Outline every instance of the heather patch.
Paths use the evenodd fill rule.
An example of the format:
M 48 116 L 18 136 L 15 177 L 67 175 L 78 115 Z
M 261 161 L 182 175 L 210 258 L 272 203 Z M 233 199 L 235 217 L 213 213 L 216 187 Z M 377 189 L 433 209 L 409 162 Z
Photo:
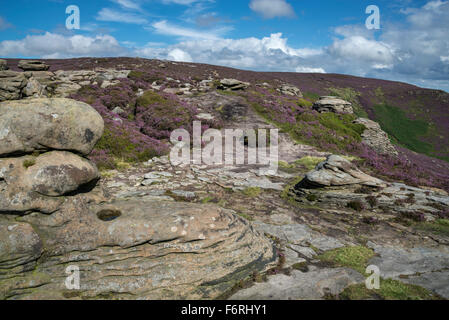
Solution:
M 191 132 L 192 123 L 195 115 L 197 114 L 196 108 L 193 107 L 178 99 L 176 95 L 165 93 L 159 93 L 151 91 L 146 91 L 143 96 L 137 99 L 136 114 L 136 119 L 140 126 L 143 133 L 157 139 L 169 139 L 172 131 L 182 128 Z

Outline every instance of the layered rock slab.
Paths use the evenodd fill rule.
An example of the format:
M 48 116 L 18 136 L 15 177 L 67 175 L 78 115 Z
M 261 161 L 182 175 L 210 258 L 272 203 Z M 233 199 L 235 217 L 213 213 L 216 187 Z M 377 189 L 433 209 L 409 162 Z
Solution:
M 68 202 L 57 212 L 49 216 L 34 213 L 21 219 L 32 226 L 44 245 L 45 255 L 39 259 L 33 272 L 21 272 L 15 278 L 0 276 L 2 290 L 0 294 L 2 298 L 21 299 L 107 298 L 112 299 L 211 299 L 217 297 L 233 286 L 235 282 L 255 271 L 263 271 L 275 258 L 272 243 L 260 234 L 245 220 L 235 215 L 231 211 L 212 205 L 203 205 L 158 201 L 145 201 L 133 199 L 101 204 L 90 204 L 80 196 L 73 201 Z M 66 268 L 72 264 L 80 268 L 80 290 L 70 291 L 65 286 Z

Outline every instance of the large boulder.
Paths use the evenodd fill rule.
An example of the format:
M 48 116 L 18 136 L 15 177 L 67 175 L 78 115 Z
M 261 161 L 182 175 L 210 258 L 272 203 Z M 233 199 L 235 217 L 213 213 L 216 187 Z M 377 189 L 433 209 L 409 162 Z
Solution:
M 249 83 L 234 79 L 222 79 L 218 88 L 223 90 L 232 91 L 243 90 L 247 89 L 250 85 L 250 83 Z
M 257 271 L 264 271 L 276 258 L 271 242 L 252 227 L 250 223 L 230 211 L 214 205 L 208 205 L 132 199 L 101 204 L 92 204 L 80 198 L 75 201 L 69 201 L 57 212 L 49 216 L 37 214 L 24 217 L 23 221 L 33 226 L 40 238 L 40 242 L 33 238 L 29 241 L 37 250 L 23 250 L 24 261 L 37 258 L 41 242 L 45 253 L 34 268 L 29 270 L 6 268 L 7 279 L 2 279 L 0 298 L 23 299 L 188 299 L 214 299 L 233 287 L 237 282 Z M 71 291 L 65 285 L 68 275 L 65 269 L 70 266 L 75 267 L 80 271 L 80 289 Z M 9 258 L 12 254 L 10 244 L 0 256 Z M 14 277 L 14 273 L 20 277 L 20 283 Z
M 99 173 L 95 165 L 89 161 L 74 154 L 69 152 L 53 151 L 44 154 L 36 158 L 36 162 L 26 170 L 23 178 L 25 183 L 29 186 L 31 190 L 38 192 L 40 194 L 50 196 L 60 196 L 75 191 L 82 186 L 87 184 L 99 178 Z
M 363 124 L 366 128 L 362 134 L 362 143 L 363 143 L 369 146 L 379 153 L 381 154 L 398 155 L 398 152 L 392 144 L 389 138 L 387 133 L 383 131 L 378 123 L 366 118 L 359 118 L 353 121 L 357 124 Z
M 327 112 L 347 114 L 348 113 L 353 113 L 353 109 L 351 103 L 333 96 L 322 96 L 319 100 L 314 103 L 313 108 L 315 110 L 321 113 Z
M 16 100 L 21 98 L 22 94 L 22 89 L 27 85 L 27 80 L 23 73 L 16 72 L 12 71 L 0 71 L 0 101 L 11 100 Z
M 444 191 L 419 188 L 410 186 L 400 183 L 388 183 L 363 173 L 347 160 L 339 156 L 332 155 L 328 157 L 326 161 L 322 162 L 301 181 L 292 188 L 289 193 L 299 202 L 310 203 L 318 202 L 323 207 L 348 207 L 358 211 L 368 210 L 372 213 L 376 211 L 397 214 L 419 221 L 431 221 L 446 216 L 449 209 L 449 197 Z
M 299 97 L 303 97 L 302 93 L 300 89 L 294 86 L 290 85 L 282 85 L 278 90 L 281 94 L 286 95 Z
M 27 156 L 15 158 L 6 158 L 0 159 L 0 179 L 2 183 L 0 187 L 2 191 L 0 195 L 0 212 L 13 212 L 26 213 L 33 210 L 48 213 L 55 211 L 62 204 L 63 199 L 58 197 L 81 189 L 90 183 L 94 183 L 99 178 L 99 174 L 95 165 L 88 160 L 70 152 L 58 151 L 54 151 L 37 156 Z
M 66 150 L 78 152 L 85 155 L 89 154 L 103 133 L 104 125 L 102 117 L 91 107 L 84 103 L 69 99 L 57 98 L 43 99 L 30 99 L 18 101 L 9 101 L 0 103 L 0 156 L 29 153 L 36 151 L 57 150 Z
M 7 64 L 7 61 L 2 59 L 0 59 L 0 71 L 8 70 L 9 68 Z
M 49 68 L 49 66 L 43 62 L 42 61 L 30 60 L 21 60 L 20 62 L 19 60 L 18 67 L 21 69 L 25 71 L 47 71 Z
M 304 186 L 318 187 L 341 186 L 355 184 L 361 184 L 371 186 L 385 186 L 385 182 L 381 180 L 366 174 L 359 170 L 356 166 L 346 159 L 337 155 L 329 155 L 325 161 L 317 165 L 317 167 L 312 171 L 306 174 L 305 179 L 299 183 Z

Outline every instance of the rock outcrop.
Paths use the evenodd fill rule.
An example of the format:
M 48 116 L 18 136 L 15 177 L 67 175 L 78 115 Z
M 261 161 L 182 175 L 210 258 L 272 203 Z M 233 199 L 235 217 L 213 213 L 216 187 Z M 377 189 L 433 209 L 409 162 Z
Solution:
M 298 97 L 303 97 L 303 96 L 300 89 L 294 86 L 290 85 L 282 85 L 278 90 L 281 94 L 286 95 Z
M 257 270 L 263 270 L 274 258 L 272 244 L 255 231 L 248 222 L 229 211 L 212 205 L 199 206 L 192 204 L 157 201 L 150 202 L 130 200 L 93 205 L 79 199 L 77 202 L 70 202 L 51 216 L 33 215 L 25 217 L 23 224 L 1 220 L 0 227 L 8 236 L 9 245 L 1 248 L 0 257 L 10 257 L 8 268 L 9 277 L 2 281 L 1 297 L 19 299 L 63 299 L 67 298 L 126 299 L 188 299 L 215 298 L 231 287 L 235 282 Z M 71 291 L 65 287 L 66 271 L 67 266 L 79 267 L 81 278 L 79 290 Z M 25 246 L 18 235 L 25 231 L 30 246 Z M 19 282 L 13 278 L 14 273 L 21 277 Z M 21 249 L 19 258 L 16 247 Z M 41 256 L 45 249 L 45 259 Z
M 27 156 L 15 158 L 0 158 L 0 164 L 1 180 L 2 184 L 0 198 L 0 214 L 3 212 L 14 212 L 20 214 L 36 211 L 47 213 L 51 213 L 57 210 L 64 200 L 63 198 L 57 198 L 72 192 L 82 189 L 83 186 L 95 181 L 100 177 L 96 166 L 86 159 L 72 153 L 60 151 L 51 151 L 38 156 Z
M 8 70 L 9 68 L 7 64 L 7 61 L 2 59 L 0 59 L 0 71 Z
M 353 113 L 353 109 L 351 103 L 333 96 L 322 96 L 319 100 L 314 103 L 313 108 L 315 110 L 321 113 L 325 112 L 342 113 L 342 114 Z
M 23 73 L 16 72 L 12 71 L 0 71 L 0 101 L 21 99 L 22 94 L 22 90 L 27 84 L 27 80 Z
M 449 197 L 444 191 L 432 190 L 409 186 L 401 183 L 389 183 L 363 173 L 347 160 L 339 156 L 331 155 L 325 161 L 321 163 L 312 171 L 306 174 L 305 178 L 293 187 L 290 193 L 298 202 L 319 203 L 323 207 L 351 208 L 357 211 L 369 210 L 373 212 L 378 211 L 402 215 L 417 221 L 431 221 L 437 219 L 449 209 Z
M 321 187 L 340 186 L 358 184 L 381 187 L 379 186 L 386 186 L 385 182 L 381 180 L 368 175 L 359 170 L 355 165 L 341 156 L 331 155 L 323 162 L 317 165 L 316 169 L 306 174 L 305 179 L 301 181 L 301 185 L 307 187 Z
M 6 156 L 12 154 L 18 154 L 31 153 L 35 151 L 60 150 L 68 150 L 77 152 L 85 155 L 89 154 L 98 140 L 102 135 L 104 126 L 103 119 L 94 109 L 85 103 L 63 98 L 46 99 L 29 99 L 18 101 L 8 101 L 0 103 L 0 156 Z
M 354 123 L 359 124 L 363 124 L 366 128 L 362 135 L 362 143 L 366 144 L 372 148 L 377 152 L 381 154 L 398 155 L 397 151 L 390 141 L 387 133 L 383 131 L 378 123 L 366 118 L 359 118 L 354 121 Z
M 88 105 L 67 99 L 31 99 L 0 103 L 1 152 L 0 162 L 0 299 L 214 299 L 230 289 L 240 280 L 270 267 L 277 257 L 272 242 L 259 232 L 247 221 L 229 210 L 213 205 L 134 198 L 110 200 L 97 182 L 99 175 L 96 166 L 78 154 L 87 155 L 102 134 L 104 124 L 100 116 Z M 80 286 L 73 288 L 66 284 L 72 267 L 80 272 Z
M 30 60 L 21 60 L 20 62 L 19 60 L 18 67 L 21 69 L 25 71 L 47 71 L 49 68 L 49 66 L 43 62 L 42 61 Z
M 218 88 L 222 90 L 232 91 L 243 90 L 247 89 L 250 85 L 250 83 L 244 82 L 234 79 L 222 79 Z

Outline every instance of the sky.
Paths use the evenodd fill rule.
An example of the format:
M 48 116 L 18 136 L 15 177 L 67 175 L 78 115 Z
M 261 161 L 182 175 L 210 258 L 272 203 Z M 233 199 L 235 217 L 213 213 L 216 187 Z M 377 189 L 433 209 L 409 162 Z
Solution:
M 449 0 L 237 0 L 4 0 L 0 0 L 7 3 L 0 12 L 0 58 L 55 58 L 131 56 L 213 64 L 258 71 L 272 71 L 338 73 L 408 82 L 419 86 L 449 91 Z M 66 13 L 67 7 L 72 5 L 79 7 L 79 29 L 67 28 L 66 20 L 76 21 L 71 19 L 73 11 Z M 371 4 L 379 9 L 379 27 L 368 29 L 366 21 L 375 22 L 372 18 L 373 11 L 366 11 Z

